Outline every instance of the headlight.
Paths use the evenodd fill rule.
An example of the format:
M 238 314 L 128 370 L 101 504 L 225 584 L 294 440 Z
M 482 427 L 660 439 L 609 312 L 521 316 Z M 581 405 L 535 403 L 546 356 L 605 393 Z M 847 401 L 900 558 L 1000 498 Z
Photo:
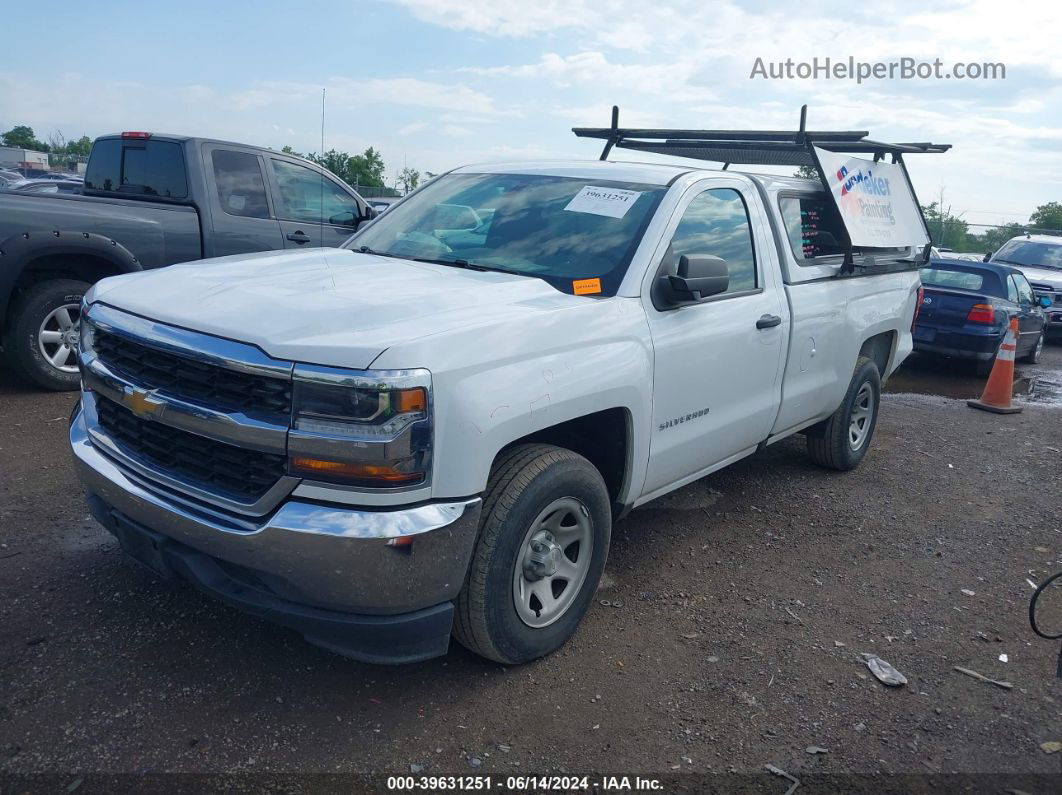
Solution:
M 295 369 L 293 427 L 289 439 L 289 469 L 294 474 L 318 480 L 372 488 L 401 488 L 425 484 L 429 478 L 432 438 L 430 374 L 426 370 L 358 372 L 298 364 Z

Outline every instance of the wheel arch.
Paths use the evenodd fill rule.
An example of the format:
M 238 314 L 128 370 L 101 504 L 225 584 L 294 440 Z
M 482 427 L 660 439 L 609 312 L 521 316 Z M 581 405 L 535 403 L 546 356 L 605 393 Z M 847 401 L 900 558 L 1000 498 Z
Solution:
M 12 299 L 21 291 L 32 285 L 48 279 L 67 278 L 93 283 L 107 276 L 139 271 L 144 268 L 135 255 L 117 241 L 97 233 L 53 231 L 47 232 L 19 233 L 0 242 L 0 328 L 6 326 Z
M 517 445 L 533 443 L 550 444 L 570 450 L 589 460 L 601 474 L 604 480 L 616 513 L 625 511 L 633 467 L 633 419 L 630 411 L 623 407 L 613 407 L 570 419 L 536 431 L 514 440 L 498 451 L 495 460 Z
M 892 363 L 896 346 L 897 335 L 895 331 L 886 331 L 868 337 L 861 345 L 856 361 L 861 357 L 868 357 L 877 367 L 883 384 L 890 373 L 889 367 Z

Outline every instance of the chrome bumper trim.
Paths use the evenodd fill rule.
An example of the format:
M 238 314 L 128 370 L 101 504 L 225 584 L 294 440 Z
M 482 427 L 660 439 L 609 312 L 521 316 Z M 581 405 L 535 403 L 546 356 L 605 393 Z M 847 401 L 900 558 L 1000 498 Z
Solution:
M 247 530 L 146 489 L 125 474 L 120 466 L 94 447 L 85 424 L 85 411 L 79 411 L 70 428 L 70 440 L 78 475 L 88 491 L 131 520 L 212 557 L 253 572 L 258 581 L 283 598 L 328 609 L 383 615 L 416 610 L 455 598 L 462 588 L 478 529 L 481 501 L 479 497 L 447 503 L 431 503 L 399 510 L 370 511 L 290 500 Z M 412 546 L 394 546 L 393 538 L 415 536 Z

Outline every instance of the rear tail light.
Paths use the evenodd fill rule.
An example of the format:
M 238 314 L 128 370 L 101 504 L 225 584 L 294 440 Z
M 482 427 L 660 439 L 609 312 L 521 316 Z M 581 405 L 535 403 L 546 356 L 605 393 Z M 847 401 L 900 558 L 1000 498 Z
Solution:
M 149 139 L 152 135 L 151 133 L 139 131 L 126 131 L 121 134 L 122 139 Z
M 924 288 L 920 285 L 917 291 L 917 297 L 916 306 L 913 315 L 911 326 L 911 331 L 913 332 L 919 316 L 924 297 Z
M 974 305 L 969 311 L 966 319 L 968 323 L 985 324 L 994 324 L 995 320 L 995 313 L 992 305 L 979 303 Z

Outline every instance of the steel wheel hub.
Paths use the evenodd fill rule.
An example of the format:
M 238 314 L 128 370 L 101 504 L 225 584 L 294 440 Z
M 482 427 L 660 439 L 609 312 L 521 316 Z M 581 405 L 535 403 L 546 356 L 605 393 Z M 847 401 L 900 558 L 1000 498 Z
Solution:
M 589 512 L 578 499 L 565 497 L 553 501 L 541 511 L 526 532 L 513 571 L 513 600 L 518 616 L 528 626 L 538 628 L 548 626 L 562 617 L 576 600 L 588 573 L 593 550 L 593 527 Z
M 62 372 L 71 373 L 77 372 L 77 352 L 80 338 L 79 315 L 79 306 L 75 304 L 68 304 L 58 307 L 46 316 L 40 327 L 38 334 L 38 347 L 41 354 L 51 365 Z
M 849 444 L 852 450 L 858 450 L 863 444 L 869 432 L 874 413 L 873 396 L 873 389 L 870 383 L 864 383 L 859 389 L 852 407 L 848 435 Z

